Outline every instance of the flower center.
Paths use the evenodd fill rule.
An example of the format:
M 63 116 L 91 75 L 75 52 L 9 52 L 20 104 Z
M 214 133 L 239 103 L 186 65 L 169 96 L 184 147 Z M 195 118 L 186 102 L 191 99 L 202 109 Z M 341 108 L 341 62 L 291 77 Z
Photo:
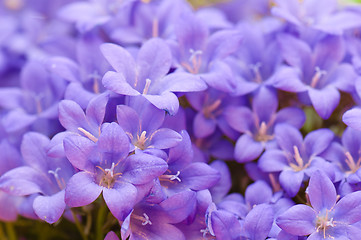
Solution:
M 181 181 L 180 177 L 179 179 L 180 171 L 176 171 L 178 172 L 174 175 L 162 175 L 158 178 L 162 181 L 167 181 L 171 182 L 175 180 L 178 180 L 176 181 L 181 182 Z
M 54 170 L 56 171 L 50 170 L 47 172 L 52 175 L 53 175 L 60 189 L 64 189 L 66 185 L 64 179 L 59 177 L 58 172 L 62 169 L 59 167 Z
M 137 137 L 137 139 L 135 143 L 134 142 L 134 146 L 135 146 L 140 149 L 143 150 L 147 148 L 148 142 L 148 138 L 146 136 L 147 132 L 146 131 L 142 131 L 141 135 L 138 134 Z
M 137 220 L 142 221 L 142 225 L 144 226 L 148 224 L 151 225 L 153 224 L 150 220 L 149 216 L 145 213 L 143 213 L 143 216 L 135 215 L 137 214 L 132 214 L 132 218 L 137 219 Z
M 301 156 L 300 155 L 299 150 L 297 146 L 293 146 L 294 152 L 294 159 L 296 162 L 296 164 L 292 163 L 290 163 L 291 168 L 295 171 L 297 172 L 307 168 L 310 165 L 311 161 L 310 161 L 304 165 L 304 162 Z
M 203 108 L 203 113 L 206 118 L 214 118 L 221 113 L 221 110 L 219 108 L 222 102 L 219 98 L 218 100 L 214 101 L 212 104 L 208 105 Z
M 254 138 L 255 138 L 256 141 L 261 142 L 266 142 L 271 140 L 275 137 L 272 135 L 268 135 L 267 132 L 267 128 L 268 130 L 267 124 L 263 121 L 260 126 L 259 125 L 258 131 Z
M 259 62 L 255 63 L 257 64 L 250 64 L 249 67 L 252 71 L 254 75 L 254 77 L 253 81 L 257 83 L 261 83 L 262 81 L 262 77 L 260 73 L 260 67 L 263 65 Z
M 323 238 L 326 238 L 326 234 L 326 230 L 330 227 L 334 227 L 335 225 L 335 223 L 331 217 L 330 221 L 328 218 L 329 210 L 326 210 L 326 214 L 325 215 L 317 216 L 316 224 L 317 228 L 316 230 L 317 232 L 322 231 L 323 233 Z M 332 236 L 327 236 L 328 237 L 332 238 Z
M 349 168 L 351 170 L 347 172 L 350 173 L 355 173 L 360 167 L 361 163 L 361 159 L 360 157 L 356 163 L 355 162 L 352 156 L 349 152 L 346 152 L 345 155 L 346 157 L 345 161 Z
M 310 87 L 315 88 L 319 82 L 322 77 L 328 73 L 324 70 L 322 70 L 317 66 L 316 65 L 315 70 L 316 72 L 313 77 L 311 81 Z
M 189 72 L 193 74 L 195 74 L 199 73 L 199 70 L 201 66 L 202 61 L 201 56 L 204 53 L 200 50 L 197 50 L 191 49 L 188 51 L 192 54 L 191 55 L 188 60 L 188 62 L 183 62 L 181 65 Z
M 107 187 L 108 189 L 112 187 L 116 181 L 117 177 L 122 175 L 122 173 L 114 173 L 114 168 L 118 165 L 113 162 L 110 168 L 103 169 L 102 167 L 98 166 L 95 167 L 99 168 L 102 172 L 102 174 L 99 182 L 99 186 Z

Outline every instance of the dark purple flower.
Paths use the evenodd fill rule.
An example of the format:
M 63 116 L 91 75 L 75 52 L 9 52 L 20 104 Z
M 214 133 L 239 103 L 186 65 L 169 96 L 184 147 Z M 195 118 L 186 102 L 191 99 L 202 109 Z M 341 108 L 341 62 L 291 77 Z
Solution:
M 75 174 L 68 182 L 65 193 L 65 201 L 69 206 L 74 207 L 85 206 L 95 201 L 102 192 L 105 202 L 112 213 L 117 219 L 122 220 L 128 215 L 139 198 L 143 198 L 138 190 L 143 185 L 152 182 L 154 178 L 160 175 L 167 169 L 167 165 L 165 161 L 155 156 L 143 153 L 135 154 L 128 156 L 130 149 L 130 145 L 128 137 L 120 126 L 114 123 L 106 123 L 102 125 L 101 132 L 96 142 L 82 136 L 77 135 L 69 136 L 64 139 L 64 147 L 66 155 L 73 166 L 82 171 Z
M 117 72 L 110 71 L 105 74 L 103 78 L 103 84 L 107 89 L 119 94 L 133 96 L 143 95 L 149 101 L 158 108 L 168 111 L 172 116 L 178 111 L 179 105 L 178 97 L 173 92 L 186 92 L 201 91 L 207 88 L 206 84 L 198 77 L 191 74 L 183 73 L 174 73 L 168 74 L 172 61 L 172 56 L 169 48 L 163 40 L 157 38 L 153 38 L 145 43 L 138 52 L 136 61 L 128 51 L 120 46 L 113 44 L 102 44 L 101 49 L 103 54 L 107 60 Z
M 347 195 L 337 202 L 337 195 L 334 185 L 324 172 L 320 171 L 317 171 L 311 176 L 308 189 L 308 194 L 311 206 L 300 204 L 293 206 L 277 218 L 277 224 L 285 231 L 290 234 L 297 236 L 303 236 L 310 235 L 307 239 L 345 239 L 346 235 L 348 239 L 358 239 L 360 235 L 361 231 L 360 229 L 352 225 L 353 224 L 361 220 L 361 210 L 360 206 L 361 200 L 361 192 L 358 191 Z

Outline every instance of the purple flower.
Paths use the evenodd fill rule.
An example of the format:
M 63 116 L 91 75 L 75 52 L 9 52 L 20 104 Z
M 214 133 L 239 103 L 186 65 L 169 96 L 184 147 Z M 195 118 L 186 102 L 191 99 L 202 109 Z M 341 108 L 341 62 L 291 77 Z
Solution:
M 173 53 L 176 66 L 184 71 L 188 72 L 203 79 L 208 85 L 218 90 L 226 92 L 233 92 L 236 85 L 232 70 L 223 60 L 238 49 L 242 38 L 240 33 L 235 30 L 226 30 L 218 31 L 210 36 L 207 26 L 190 11 L 185 11 L 175 24 L 175 34 L 177 38 L 177 42 L 170 43 Z M 222 81 L 218 80 L 222 77 Z
M 122 220 L 128 215 L 137 201 L 138 197 L 142 198 L 140 191 L 137 190 L 145 184 L 152 182 L 154 178 L 160 175 L 167 169 L 167 165 L 165 161 L 157 157 L 148 154 L 142 153 L 135 154 L 128 156 L 130 149 L 130 145 L 128 137 L 120 126 L 114 122 L 103 124 L 98 140 L 94 142 L 85 137 L 77 135 L 69 136 L 64 139 L 64 147 L 66 155 L 73 166 L 77 168 L 81 171 L 73 176 L 68 182 L 65 193 L 65 201 L 69 206 L 74 207 L 85 206 L 95 201 L 102 192 L 105 201 L 109 209 L 117 219 Z
M 353 224 L 361 220 L 361 210 L 360 206 L 361 200 L 361 192 L 359 191 L 347 195 L 337 202 L 337 195 L 334 185 L 324 172 L 320 171 L 317 171 L 311 176 L 308 188 L 308 194 L 311 206 L 300 204 L 293 206 L 277 218 L 277 224 L 287 233 L 297 236 L 303 236 L 310 235 L 307 239 L 341 239 L 347 237 L 349 239 L 358 239 L 360 235 L 361 231 L 360 229 L 352 225 Z
M 352 128 L 348 127 L 344 132 L 341 139 L 341 144 L 337 142 L 333 142 L 330 146 L 321 156 L 330 161 L 336 166 L 335 178 L 335 182 L 341 181 L 338 188 L 339 193 L 342 197 L 348 193 L 353 192 L 355 188 L 359 188 L 355 185 L 361 182 L 361 172 L 360 168 L 361 162 L 361 154 L 360 150 L 361 146 L 361 136 L 358 131 L 354 131 Z
M 280 172 L 279 179 L 280 184 L 285 191 L 290 197 L 294 197 L 300 189 L 302 182 L 316 170 L 321 169 L 325 170 L 330 176 L 334 177 L 334 167 L 319 156 L 331 143 L 334 137 L 334 135 L 330 129 L 319 129 L 309 133 L 303 141 L 301 133 L 295 128 L 285 124 L 276 126 L 275 133 L 277 143 L 280 149 L 271 149 L 266 151 L 260 158 L 257 165 L 265 172 Z
M 190 137 L 186 131 L 181 131 L 182 141 L 176 146 L 170 149 L 168 159 L 167 158 L 168 169 L 163 175 L 159 176 L 159 182 L 155 186 L 148 201 L 159 198 L 162 199 L 187 190 L 198 191 L 206 189 L 215 185 L 220 180 L 220 173 L 205 163 L 197 162 L 193 162 L 193 152 Z
M 325 36 L 315 44 L 313 49 L 305 42 L 293 36 L 281 33 L 278 37 L 284 60 L 292 67 L 286 66 L 279 69 L 273 80 L 273 86 L 286 91 L 302 93 L 306 99 L 306 103 L 311 102 L 317 113 L 324 119 L 328 119 L 339 103 L 340 99 L 340 94 L 338 90 L 349 92 L 353 91 L 354 80 L 357 76 L 352 66 L 347 63 L 341 63 L 345 54 L 345 48 L 343 39 L 338 36 Z M 333 48 L 333 51 L 328 50 Z
M 100 46 L 103 42 L 99 37 L 92 35 L 86 35 L 79 39 L 76 46 L 76 61 L 69 58 L 59 56 L 50 58 L 47 66 L 50 71 L 55 74 L 70 82 L 65 92 L 65 98 L 77 102 L 82 108 L 86 108 L 90 100 L 100 93 L 105 92 L 101 82 L 102 77 L 106 71 L 110 70 L 110 66 L 105 60 L 100 51 Z
M 76 172 L 66 158 L 51 158 L 46 155 L 47 148 L 50 144 L 50 140 L 46 137 L 38 133 L 31 132 L 24 135 L 21 147 L 21 152 L 24 159 L 25 165 L 13 169 L 2 176 L 0 182 L 1 189 L 10 194 L 18 196 L 24 196 L 38 193 L 41 195 L 36 195 L 32 206 L 37 216 L 41 219 L 49 223 L 55 223 L 62 215 L 66 206 L 64 200 L 65 187 L 68 179 Z
M 264 149 L 272 145 L 274 136 L 273 131 L 274 126 L 281 123 L 286 123 L 298 128 L 303 125 L 305 118 L 304 113 L 300 109 L 289 107 L 291 108 L 285 108 L 276 113 L 278 101 L 274 90 L 267 87 L 261 87 L 256 93 L 252 105 L 253 111 L 246 107 L 229 107 L 225 113 L 227 121 L 231 127 L 244 134 L 237 140 L 234 152 L 235 159 L 239 162 L 248 162 L 253 160 L 260 156 Z
M 120 126 L 121 126 L 128 136 L 132 145 L 131 150 L 160 149 L 167 149 L 176 146 L 182 139 L 181 135 L 172 129 L 166 128 L 159 128 L 163 123 L 165 116 L 164 111 L 158 109 L 151 104 L 144 98 L 141 96 L 130 99 L 129 106 L 123 105 L 117 105 L 117 120 Z
M 130 236 L 130 239 L 167 239 L 184 240 L 186 239 L 183 234 L 174 224 L 178 223 L 184 220 L 188 215 L 188 214 L 194 210 L 196 197 L 194 192 L 188 191 L 181 194 L 172 196 L 159 204 L 148 204 L 145 202 L 141 202 L 136 205 L 133 210 L 126 218 L 123 222 L 121 228 L 121 233 L 122 239 L 126 239 Z
M 103 44 L 101 47 L 102 52 L 106 59 L 117 72 L 110 71 L 105 74 L 103 78 L 103 83 L 106 88 L 118 94 L 133 96 L 143 95 L 149 101 L 158 108 L 168 111 L 172 116 L 178 111 L 179 105 L 178 97 L 173 92 L 186 92 L 201 91 L 207 88 L 206 84 L 198 77 L 185 73 L 174 73 L 168 74 L 172 61 L 172 56 L 169 48 L 163 40 L 157 38 L 153 38 L 145 43 L 138 52 L 136 61 L 127 50 L 114 44 Z

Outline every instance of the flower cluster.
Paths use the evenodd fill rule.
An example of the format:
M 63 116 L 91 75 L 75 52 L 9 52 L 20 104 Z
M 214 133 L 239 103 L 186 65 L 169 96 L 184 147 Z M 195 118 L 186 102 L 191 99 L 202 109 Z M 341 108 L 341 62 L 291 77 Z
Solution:
M 194 8 L 185 0 L 3 0 L 0 7 L 0 239 L 31 239 L 37 234 L 44 234 L 43 238 L 97 240 L 133 239 L 138 240 L 155 239 L 190 240 L 195 239 L 250 240 L 277 239 L 283 240 L 310 239 L 361 239 L 361 118 L 361 99 L 361 5 L 350 0 L 236 0 Z M 25 227 L 29 222 L 48 230 L 36 233 Z

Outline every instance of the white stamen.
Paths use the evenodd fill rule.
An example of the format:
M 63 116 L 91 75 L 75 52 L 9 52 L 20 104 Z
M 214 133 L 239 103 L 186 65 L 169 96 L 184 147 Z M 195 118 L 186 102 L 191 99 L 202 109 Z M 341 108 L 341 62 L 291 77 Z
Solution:
M 57 167 L 55 171 L 49 170 L 48 172 L 49 174 L 53 174 L 55 178 L 58 178 L 58 171 L 62 170 L 61 169 L 59 166 L 58 169 Z
M 149 216 L 145 213 L 143 213 L 143 214 L 145 221 L 143 222 L 142 223 L 143 226 L 148 225 L 146 224 L 152 225 L 152 223 L 149 218 Z
M 208 228 L 204 229 L 201 229 L 200 231 L 202 234 L 203 238 L 207 237 L 206 236 L 209 232 Z
M 190 49 L 189 51 L 191 54 L 190 58 L 189 56 L 189 61 L 191 61 L 198 55 L 200 55 L 204 53 L 200 50 L 196 50 L 196 52 L 194 49 Z
M 178 176 L 180 175 L 180 171 L 177 171 L 177 174 L 172 176 L 170 179 L 171 180 L 179 180 L 177 181 L 181 182 L 181 180 Z
M 145 86 L 143 90 L 143 94 L 147 94 L 151 83 L 151 80 L 150 79 L 146 79 L 146 81 Z
M 113 161 L 111 168 L 109 169 L 104 169 L 105 172 L 109 173 L 111 177 L 113 177 L 115 165 Z

